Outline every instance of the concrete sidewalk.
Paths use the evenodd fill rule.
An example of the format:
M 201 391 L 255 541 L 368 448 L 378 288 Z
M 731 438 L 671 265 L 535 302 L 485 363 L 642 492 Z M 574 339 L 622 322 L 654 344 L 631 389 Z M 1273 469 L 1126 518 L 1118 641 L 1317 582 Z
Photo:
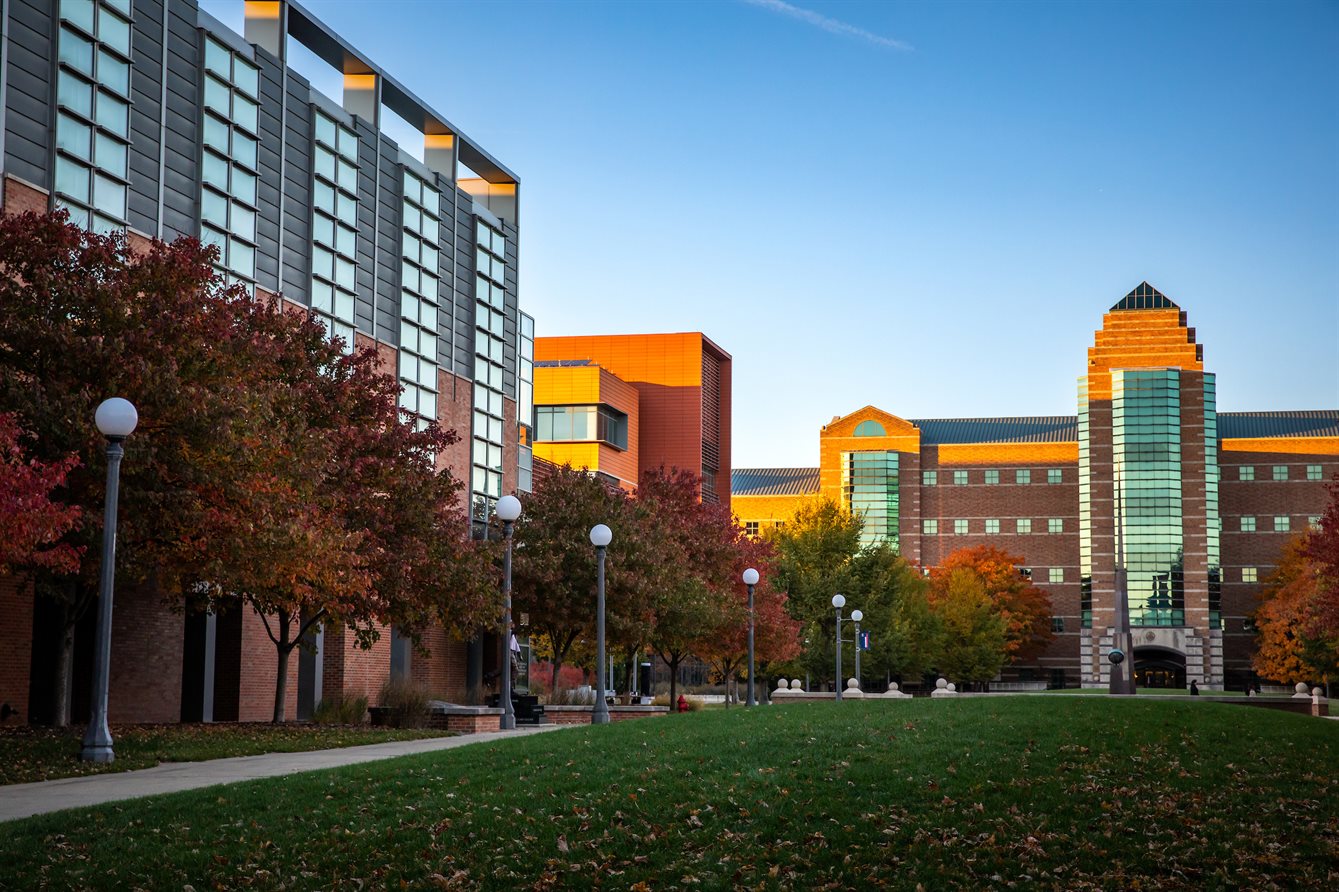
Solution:
M 520 728 L 514 731 L 490 732 L 294 753 L 276 753 L 197 762 L 165 763 L 149 769 L 69 778 L 35 783 L 0 786 L 0 823 L 46 813 L 153 795 L 337 767 L 541 733 L 568 726 L 546 725 Z

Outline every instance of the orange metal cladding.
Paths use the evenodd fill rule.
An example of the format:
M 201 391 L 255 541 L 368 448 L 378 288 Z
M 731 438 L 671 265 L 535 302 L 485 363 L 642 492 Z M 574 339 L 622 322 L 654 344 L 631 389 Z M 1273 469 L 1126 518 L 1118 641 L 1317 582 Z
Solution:
M 719 464 L 716 488 L 720 501 L 729 505 L 730 407 L 729 376 L 730 356 L 699 332 L 646 334 L 543 337 L 535 339 L 535 362 L 583 359 L 593 361 L 635 387 L 639 395 L 639 472 L 662 466 L 684 468 L 700 475 L 703 471 L 704 432 L 703 355 L 710 352 L 723 366 L 720 400 L 719 435 Z M 536 378 L 536 404 L 543 404 Z
M 636 388 L 597 365 L 560 367 L 535 367 L 534 399 L 536 406 L 605 404 L 628 415 L 628 449 L 621 450 L 604 443 L 595 441 L 571 442 L 536 442 L 533 447 L 535 456 L 559 465 L 566 464 L 608 474 L 618 478 L 623 489 L 634 489 L 638 478 L 639 400 Z
M 920 454 L 920 430 L 905 420 L 868 405 L 864 408 L 830 423 L 822 428 L 820 434 L 820 491 L 827 497 L 838 503 L 842 502 L 842 453 L 858 451 L 891 451 Z M 882 425 L 886 433 L 884 436 L 854 436 L 854 430 L 862 421 L 873 420 Z
M 1090 399 L 1111 399 L 1111 370 L 1121 368 L 1174 368 L 1203 372 L 1202 349 L 1195 343 L 1195 331 L 1185 325 L 1185 313 L 1177 309 L 1112 311 L 1104 315 L 1102 329 L 1095 333 L 1095 345 L 1088 350 L 1088 395 Z

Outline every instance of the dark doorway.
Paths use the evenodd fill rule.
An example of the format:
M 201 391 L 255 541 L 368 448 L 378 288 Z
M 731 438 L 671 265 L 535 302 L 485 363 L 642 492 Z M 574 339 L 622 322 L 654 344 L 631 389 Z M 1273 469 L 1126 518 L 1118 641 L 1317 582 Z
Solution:
M 1184 689 L 1187 685 L 1185 659 L 1183 654 L 1160 648 L 1135 648 L 1135 677 L 1137 687 L 1175 689 Z

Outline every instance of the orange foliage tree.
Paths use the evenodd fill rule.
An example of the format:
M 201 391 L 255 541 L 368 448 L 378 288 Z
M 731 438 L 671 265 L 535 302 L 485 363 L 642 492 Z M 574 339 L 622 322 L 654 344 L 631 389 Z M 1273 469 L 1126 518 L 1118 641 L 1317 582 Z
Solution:
M 1010 661 L 1027 662 L 1038 658 L 1053 638 L 1051 625 L 1052 609 L 1049 595 L 1020 573 L 1019 568 L 1023 558 L 992 546 L 976 546 L 955 551 L 930 573 L 932 606 L 944 600 L 955 571 L 964 569 L 979 579 L 996 612 L 1005 623 L 1004 654 Z

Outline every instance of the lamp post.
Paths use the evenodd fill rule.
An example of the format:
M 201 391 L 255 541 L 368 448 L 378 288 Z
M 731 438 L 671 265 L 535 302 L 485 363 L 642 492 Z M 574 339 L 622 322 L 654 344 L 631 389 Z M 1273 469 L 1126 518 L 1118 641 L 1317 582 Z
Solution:
M 112 614 L 114 582 L 119 469 L 123 454 L 122 441 L 131 434 L 137 425 L 138 417 L 135 407 L 125 399 L 115 397 L 102 401 L 95 413 L 95 424 L 107 440 L 107 469 L 102 558 L 99 589 L 99 607 L 95 650 L 91 716 L 83 741 L 80 758 L 85 761 L 109 763 L 114 760 L 113 744 L 107 721 Z
M 495 514 L 503 523 L 505 548 L 504 554 L 503 607 L 499 655 L 500 683 L 499 687 L 501 704 L 503 711 L 499 724 L 500 730 L 510 730 L 516 728 L 516 722 L 511 687 L 512 594 L 512 545 L 514 525 L 523 510 L 520 501 L 513 494 L 500 498 L 495 508 Z
M 749 620 L 747 645 L 748 653 L 748 667 L 746 707 L 752 707 L 756 705 L 755 694 L 755 664 L 754 641 L 755 635 L 754 592 L 755 586 L 759 580 L 759 572 L 753 568 L 749 568 L 744 571 L 742 578 L 747 587 L 748 595 L 748 616 Z
M 835 698 L 839 703 L 842 699 L 842 662 L 841 649 L 842 639 L 841 635 L 842 613 L 846 600 L 842 594 L 838 593 L 832 597 L 831 602 L 836 612 L 836 693 Z
M 605 567 L 606 549 L 612 539 L 612 532 L 606 524 L 598 524 L 590 530 L 590 541 L 595 546 L 597 555 L 597 683 L 598 687 L 591 721 L 592 725 L 609 723 L 610 717 L 605 697 L 606 684 L 605 671 Z
M 860 667 L 861 651 L 860 628 L 859 624 L 863 618 L 863 612 L 857 608 L 852 613 L 850 617 L 854 624 L 855 638 L 854 642 L 855 652 L 855 676 L 859 687 L 863 691 L 863 685 Z

